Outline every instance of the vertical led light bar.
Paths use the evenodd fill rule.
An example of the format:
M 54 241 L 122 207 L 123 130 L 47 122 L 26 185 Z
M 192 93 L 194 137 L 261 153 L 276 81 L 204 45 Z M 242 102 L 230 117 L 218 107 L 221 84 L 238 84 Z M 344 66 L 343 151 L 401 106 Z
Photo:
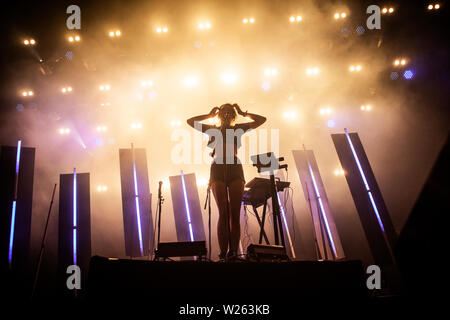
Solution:
M 186 209 L 186 211 L 188 223 L 190 238 L 191 242 L 194 241 L 193 231 L 191 219 L 190 214 L 189 206 L 187 196 L 187 194 L 185 182 L 183 171 L 181 171 L 181 175 L 183 191 Z
M 135 160 L 134 149 L 132 145 L 132 151 L 133 169 L 134 185 L 135 193 L 136 213 L 137 225 L 139 241 L 140 251 L 142 257 L 144 255 L 143 248 L 142 232 L 141 225 L 141 219 L 139 203 L 139 197 L 137 179 L 136 168 L 136 164 Z
M 22 140 L 18 140 L 17 151 L 16 160 L 15 175 L 15 179 L 14 194 L 12 206 L 11 222 L 10 231 L 9 247 L 8 258 L 9 265 L 11 268 L 12 264 L 12 257 L 14 238 L 15 223 L 16 213 L 17 192 L 18 186 L 18 178 L 20 163 L 21 141 Z
M 336 250 L 333 238 L 330 230 L 328 221 L 326 217 L 324 207 L 322 201 L 316 182 L 315 177 L 310 164 L 309 161 L 307 162 L 309 171 L 313 184 L 316 196 L 318 200 L 319 204 L 319 210 L 322 217 L 325 223 L 327 233 L 331 243 L 332 248 L 334 255 L 334 257 L 338 257 L 337 256 Z M 324 250 L 326 250 L 325 247 Z
M 354 158 L 364 183 L 367 193 L 368 191 L 369 198 L 373 208 L 380 227 L 384 235 L 385 229 L 380 216 L 371 191 L 364 173 L 361 166 L 359 159 L 357 155 L 350 137 L 346 128 L 345 130 L 345 134 L 350 147 Z
M 73 264 L 77 266 L 77 177 L 76 168 L 74 168 L 73 175 Z
M 280 200 L 279 194 L 277 191 L 277 197 L 279 205 L 283 219 L 284 224 L 286 232 L 287 232 L 288 239 L 291 250 L 292 256 L 295 260 L 296 257 L 295 252 L 293 246 L 292 240 L 290 234 L 286 218 L 285 212 Z

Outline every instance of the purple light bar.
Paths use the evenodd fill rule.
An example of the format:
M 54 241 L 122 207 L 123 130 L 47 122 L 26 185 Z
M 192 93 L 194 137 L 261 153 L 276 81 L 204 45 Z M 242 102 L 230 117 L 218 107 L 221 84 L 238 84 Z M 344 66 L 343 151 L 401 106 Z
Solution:
M 369 198 L 377 218 L 379 225 L 383 232 L 385 232 L 384 226 L 383 224 L 376 205 L 372 194 L 364 173 L 361 166 L 360 162 L 353 145 L 350 137 L 346 128 L 345 130 L 345 134 L 346 136 L 352 152 L 356 163 L 364 183 L 367 193 L 368 191 Z
M 285 212 L 280 200 L 279 194 L 277 191 L 277 197 L 279 205 L 283 219 L 284 225 L 285 225 L 285 229 L 287 233 L 290 246 L 292 255 L 292 256 L 295 260 L 296 257 L 292 242 L 286 218 Z
M 191 242 L 194 241 L 193 230 L 191 220 L 189 207 L 188 202 L 186 189 L 183 171 L 181 171 L 182 184 L 184 196 L 187 217 L 189 229 L 190 239 Z
M 17 190 L 18 176 L 19 172 L 20 162 L 21 144 L 21 140 L 18 140 L 16 159 L 15 183 L 15 188 L 13 201 L 12 206 L 11 222 L 10 231 L 9 247 L 8 258 L 9 265 L 11 268 L 12 264 L 12 258 L 13 248 L 14 238 L 15 224 L 16 212 Z
M 73 264 L 77 266 L 77 213 L 77 177 L 76 168 L 74 168 L 73 177 Z
M 307 162 L 309 170 L 313 183 L 314 188 L 319 204 L 319 210 L 325 222 L 326 230 L 332 246 L 332 249 L 334 253 L 334 257 L 336 257 L 337 256 L 334 242 L 329 226 L 328 221 L 326 217 L 325 212 L 322 201 L 316 182 L 315 177 L 310 164 L 311 163 Z M 324 250 L 326 250 L 325 247 Z
M 140 211 L 139 202 L 138 187 L 137 182 L 136 167 L 134 158 L 134 154 L 133 156 L 133 167 L 134 181 L 135 193 L 136 213 L 137 224 L 140 250 L 141 256 L 144 256 L 143 249 L 142 232 L 141 228 Z M 134 149 L 132 152 L 134 153 Z

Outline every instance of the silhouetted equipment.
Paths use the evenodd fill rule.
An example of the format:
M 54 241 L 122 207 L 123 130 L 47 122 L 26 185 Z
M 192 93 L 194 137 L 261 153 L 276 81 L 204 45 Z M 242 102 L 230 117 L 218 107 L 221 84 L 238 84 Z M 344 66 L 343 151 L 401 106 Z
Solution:
M 376 264 L 383 268 L 386 266 L 395 265 L 395 259 L 392 249 L 396 242 L 397 236 L 389 215 L 380 190 L 362 144 L 357 133 L 348 133 L 346 129 L 344 134 L 333 134 L 331 135 L 346 178 L 348 184 L 365 233 Z
M 130 149 L 119 149 L 120 168 L 121 180 L 122 205 L 124 229 L 125 251 L 127 256 L 133 257 L 146 256 L 153 252 L 153 245 L 154 233 L 151 206 L 151 198 L 148 175 L 146 152 L 144 148 L 134 148 L 132 144 Z
M 59 286 L 67 290 L 66 283 L 67 275 L 66 271 L 68 266 L 75 265 L 80 266 L 83 283 L 86 276 L 91 256 L 91 235 L 90 212 L 90 173 L 76 173 L 75 168 L 73 174 L 60 174 L 59 205 L 58 236 L 58 262 Z
M 35 148 L 23 147 L 20 140 L 17 146 L 2 146 L 0 153 L 0 172 L 1 176 L 0 181 L 1 186 L 0 193 L 0 247 L 1 271 L 11 269 L 19 272 L 26 271 L 30 264 L 29 255 L 33 189 L 35 152 Z
M 206 256 L 207 252 L 206 245 L 206 241 L 190 241 L 186 242 L 174 242 L 160 243 L 157 250 L 155 250 L 155 259 L 165 259 L 173 257 L 187 257 L 189 256 L 194 257 L 198 257 L 198 260 L 202 260 Z
M 395 251 L 399 268 L 409 294 L 420 299 L 428 298 L 433 299 L 439 295 L 445 300 L 445 295 L 441 295 L 442 289 L 444 285 L 443 280 L 445 276 L 439 271 L 444 269 L 442 256 L 448 251 L 448 225 L 445 221 L 450 211 L 450 188 L 449 184 L 450 178 L 449 166 L 450 160 L 450 142 L 448 137 L 417 200 L 399 237 Z
M 254 244 L 250 244 L 247 249 L 247 259 L 252 261 L 263 262 L 274 262 L 279 261 L 290 260 L 286 253 L 284 247 L 276 245 L 268 245 Z
M 266 216 L 267 202 L 272 196 L 271 187 L 271 183 L 270 179 L 256 177 L 246 184 L 243 196 L 243 203 L 246 205 L 251 205 L 252 207 L 260 227 L 260 231 L 258 244 L 262 244 L 262 240 L 264 239 L 267 245 L 270 243 L 264 229 L 265 222 Z M 276 180 L 276 186 L 277 192 L 281 192 L 290 185 L 290 182 L 280 181 Z M 257 208 L 263 205 L 263 209 L 261 217 L 258 213 Z
M 188 174 L 181 173 L 181 175 L 173 176 L 169 176 L 176 231 L 178 241 L 202 241 L 206 239 L 203 222 L 202 211 L 199 198 L 195 175 L 194 173 Z
M 259 173 L 264 172 L 268 172 L 270 175 L 270 191 L 273 215 L 274 237 L 274 245 L 280 245 L 280 241 L 283 247 L 286 248 L 284 235 L 279 201 L 277 191 L 277 186 L 275 180 L 275 171 L 282 169 L 287 169 L 287 165 L 280 165 L 279 162 L 284 160 L 284 157 L 276 158 L 273 152 L 251 156 L 252 164 L 257 167 Z M 261 233 L 264 234 L 263 229 L 264 225 L 263 221 L 259 221 L 261 228 Z M 256 180 L 255 184 L 259 183 Z
M 306 200 L 309 206 L 312 219 L 314 240 L 315 240 L 316 258 L 319 260 L 332 260 L 346 258 L 343 250 L 338 231 L 335 224 L 334 218 L 331 212 L 326 192 L 313 151 L 304 149 L 305 150 L 293 150 L 293 155 Z

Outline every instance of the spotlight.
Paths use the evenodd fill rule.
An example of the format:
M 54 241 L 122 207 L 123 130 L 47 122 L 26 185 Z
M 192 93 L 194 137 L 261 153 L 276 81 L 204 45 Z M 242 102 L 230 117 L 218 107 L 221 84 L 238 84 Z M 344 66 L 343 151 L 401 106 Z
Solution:
M 75 36 L 75 41 L 79 42 L 80 40 L 80 36 L 76 35 L 78 36 Z
M 161 33 L 162 32 L 162 28 L 161 27 L 157 27 L 156 31 L 157 33 Z
M 220 123 L 220 121 L 218 117 L 217 116 L 213 118 L 209 118 L 208 121 L 210 124 L 216 125 Z
M 141 84 L 142 87 L 153 86 L 153 82 L 151 81 L 142 81 Z
M 339 20 L 337 19 L 341 19 L 339 18 L 343 19 L 347 17 L 347 13 L 343 12 L 341 13 L 335 13 L 334 15 L 334 19 Z
M 103 185 L 99 185 L 98 187 L 97 185 L 97 191 L 99 192 L 103 192 L 107 191 L 107 186 Z
M 102 91 L 110 91 L 110 85 L 108 84 L 104 84 L 103 86 L 103 84 L 99 86 L 99 90 Z
M 202 22 L 200 23 L 199 23 L 197 27 L 198 27 L 198 29 L 202 30 L 206 29 L 210 29 L 211 27 L 211 23 L 207 22 Z
M 369 105 L 364 106 L 366 105 L 362 105 L 361 108 L 362 111 L 370 111 L 371 110 L 371 106 Z
M 276 76 L 278 72 L 278 70 L 274 68 L 266 68 L 264 72 L 265 76 Z
M 244 24 L 247 24 L 249 22 L 247 18 L 244 18 L 243 21 Z
M 65 94 L 65 93 L 69 93 L 72 92 L 72 88 L 70 86 L 68 87 L 63 87 L 61 90 L 61 92 Z
M 251 23 L 254 23 L 255 21 L 255 19 L 253 17 L 249 19 L 250 24 Z
M 109 102 L 104 102 L 106 103 L 101 103 L 100 106 L 103 107 L 107 107 L 111 105 Z
M 390 7 L 392 8 L 389 8 L 388 12 L 391 13 L 395 12 L 394 11 L 394 8 Z
M 362 67 L 361 65 L 351 65 L 349 68 L 350 72 L 357 72 L 361 71 Z
M 296 112 L 294 111 L 287 111 L 283 113 L 283 118 L 290 120 L 295 119 L 296 117 Z
M 297 16 L 296 19 L 297 23 L 298 22 L 302 21 L 302 17 L 301 16 Z
M 167 33 L 168 32 L 168 28 L 166 27 L 164 27 L 163 30 L 164 33 Z
M 107 130 L 107 126 L 103 125 L 99 126 L 97 126 L 96 131 L 99 132 L 106 132 Z
M 181 126 L 181 121 L 179 120 L 173 120 L 169 122 L 171 123 L 170 124 L 172 127 L 176 127 Z
M 306 70 L 306 74 L 309 76 L 314 76 L 319 74 L 319 68 L 317 67 L 313 67 L 311 68 L 307 68 Z
M 436 9 L 436 10 L 440 8 L 440 5 L 439 4 L 435 4 L 434 9 Z
M 28 91 L 22 91 L 22 96 L 26 97 L 30 97 L 34 95 L 34 92 L 30 90 L 26 90 Z
M 340 169 L 336 169 L 334 172 L 334 173 L 336 176 L 343 175 L 345 174 L 344 170 Z
M 112 38 L 121 36 L 121 31 L 119 30 L 112 30 L 114 31 L 109 31 L 109 36 Z
M 388 14 L 386 13 L 392 14 L 395 10 L 393 7 L 387 8 L 388 7 L 384 7 L 381 12 L 383 13 L 381 14 Z
M 61 128 L 58 130 L 59 134 L 64 135 L 66 135 L 70 133 L 70 129 L 68 128 Z
M 30 46 L 28 45 L 34 46 L 36 43 L 37 42 L 33 39 L 25 39 L 23 42 L 25 46 Z
M 140 129 L 142 128 L 142 124 L 140 123 L 132 123 L 131 126 L 132 129 L 135 130 Z
M 324 109 L 320 109 L 319 112 L 321 115 L 328 115 L 332 113 L 332 110 L 329 108 L 322 108 Z
M 295 22 L 295 18 L 296 17 L 292 16 L 289 18 L 290 22 Z
M 406 70 L 403 75 L 404 78 L 408 80 L 412 79 L 414 77 L 414 73 L 410 70 Z

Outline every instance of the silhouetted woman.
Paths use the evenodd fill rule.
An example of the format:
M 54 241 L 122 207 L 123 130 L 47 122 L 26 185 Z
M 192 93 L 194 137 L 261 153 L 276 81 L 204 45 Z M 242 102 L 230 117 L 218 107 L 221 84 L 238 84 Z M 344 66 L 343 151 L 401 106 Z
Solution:
M 218 239 L 220 250 L 219 259 L 234 259 L 237 255 L 240 237 L 240 211 L 245 181 L 242 165 L 237 156 L 238 149 L 241 145 L 241 137 L 248 130 L 257 128 L 266 121 L 265 117 L 255 114 L 243 112 L 237 104 L 225 104 L 220 107 L 216 107 L 211 110 L 209 114 L 192 117 L 186 121 L 191 127 L 211 136 L 207 146 L 215 148 L 212 153 L 213 159 L 210 172 L 210 186 L 213 192 L 219 211 L 219 218 L 217 228 Z M 216 117 L 217 114 L 221 124 L 217 126 L 199 123 L 201 121 Z M 251 118 L 252 122 L 237 124 L 235 122 L 238 114 L 244 117 Z M 226 185 L 228 185 L 229 201 L 228 205 L 230 210 L 228 215 L 227 212 Z M 228 238 L 228 230 L 227 217 L 229 217 L 230 229 L 230 238 Z

